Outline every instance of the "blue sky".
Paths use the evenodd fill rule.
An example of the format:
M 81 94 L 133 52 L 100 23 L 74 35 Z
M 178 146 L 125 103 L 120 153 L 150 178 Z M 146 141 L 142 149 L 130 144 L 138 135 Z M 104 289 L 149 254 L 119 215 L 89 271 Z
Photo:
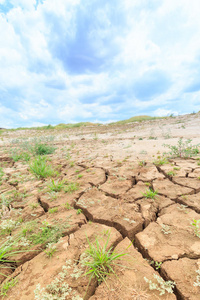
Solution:
M 108 1 L 102 0 L 0 0 L 0 127 L 11 128 L 23 126 L 37 126 L 41 125 L 87 121 L 98 122 L 109 122 L 129 118 L 136 115 L 146 114 L 154 116 L 160 116 L 172 114 L 182 114 L 200 111 L 200 0 L 112 0 Z

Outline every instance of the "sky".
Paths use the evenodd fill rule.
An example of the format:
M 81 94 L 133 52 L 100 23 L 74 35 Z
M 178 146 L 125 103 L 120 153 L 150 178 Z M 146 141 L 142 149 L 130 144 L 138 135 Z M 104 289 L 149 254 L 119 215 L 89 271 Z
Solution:
M 177 115 L 196 112 L 200 110 L 200 0 L 64 0 L 0 0 L 0 127 L 7 128 L 41 126 L 51 124 L 83 122 L 110 122 L 125 119 L 139 115 L 164 116 L 172 114 Z

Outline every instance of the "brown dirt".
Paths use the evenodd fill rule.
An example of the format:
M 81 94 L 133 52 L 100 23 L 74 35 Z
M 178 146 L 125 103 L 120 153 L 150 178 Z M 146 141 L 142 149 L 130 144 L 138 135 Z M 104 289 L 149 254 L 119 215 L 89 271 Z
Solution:
M 195 300 L 200 299 L 200 279 L 197 272 L 200 268 L 200 231 L 194 229 L 191 223 L 200 219 L 200 161 L 198 156 L 187 159 L 173 158 L 167 164 L 159 165 L 154 161 L 161 159 L 163 153 L 168 148 L 162 147 L 163 143 L 175 145 L 180 137 L 191 138 L 194 145 L 200 142 L 200 113 L 173 118 L 114 126 L 93 126 L 70 129 L 47 131 L 26 130 L 4 132 L 1 136 L 0 147 L 0 166 L 4 173 L 0 181 L 0 194 L 1 198 L 0 213 L 0 225 L 1 243 L 7 243 L 9 235 L 14 238 L 19 234 L 29 241 L 29 245 L 17 245 L 16 249 L 22 251 L 17 254 L 9 256 L 10 264 L 0 260 L 0 272 L 9 275 L 7 279 L 1 274 L 2 288 L 6 281 L 15 278 L 17 282 L 14 287 L 10 288 L 5 299 L 17 300 L 74 299 L 82 299 L 101 300 L 105 299 L 128 300 L 162 299 Z M 60 192 L 50 191 L 51 178 L 38 179 L 30 172 L 29 163 L 22 160 L 15 162 L 11 157 L 11 152 L 25 151 L 25 142 L 30 144 L 34 137 L 41 138 L 43 142 L 53 144 L 57 147 L 56 152 L 48 156 L 48 163 L 57 169 L 58 175 L 53 182 L 62 181 L 63 185 Z M 108 275 L 102 283 L 86 275 L 87 269 L 81 262 L 88 245 L 95 244 L 97 238 L 102 246 L 107 242 L 107 250 L 111 247 L 115 253 L 125 253 L 113 267 L 114 274 Z M 172 293 L 165 292 L 162 296 L 158 289 L 150 289 L 151 285 L 145 281 L 144 277 L 159 285 L 154 275 L 166 281 L 170 280 L 175 282 L 176 286 Z M 52 291 L 48 285 L 55 284 L 56 277 L 60 286 L 68 284 L 68 294 L 63 298 L 61 288 L 53 291 L 50 298 L 45 298 L 44 293 Z M 47 255 L 48 243 L 54 243 L 56 248 L 51 257 Z M 144 195 L 150 188 L 158 193 L 153 198 L 148 198 Z M 5 223 L 16 222 L 9 231 L 3 230 Z M 41 238 L 48 232 L 52 232 L 45 240 Z M 36 297 L 38 283 L 41 291 Z M 71 183 L 75 190 L 68 190 Z

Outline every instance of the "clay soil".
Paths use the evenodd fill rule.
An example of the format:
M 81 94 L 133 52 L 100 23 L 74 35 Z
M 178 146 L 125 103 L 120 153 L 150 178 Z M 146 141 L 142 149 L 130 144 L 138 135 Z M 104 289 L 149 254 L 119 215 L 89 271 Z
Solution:
M 5 131 L 0 135 L 0 251 L 7 246 L 8 255 L 2 259 L 0 254 L 0 265 L 1 299 L 23 300 L 90 299 L 95 300 L 102 299 L 125 300 L 166 299 L 200 300 L 200 228 L 200 171 L 200 154 L 188 158 L 172 157 L 168 154 L 169 148 L 162 144 L 176 145 L 181 137 L 185 141 L 190 138 L 193 145 L 200 143 L 200 113 L 121 125 L 97 125 L 60 130 L 27 130 Z M 102 283 L 86 274 L 88 270 L 83 262 L 90 244 L 95 246 L 97 240 L 115 253 L 125 254 L 116 261 L 113 267 L 113 273 L 104 278 Z M 57 149 L 51 154 L 46 155 L 46 163 L 56 172 L 50 177 L 40 177 L 31 172 L 30 166 L 36 158 L 31 148 L 37 143 L 48 145 Z M 175 282 L 172 294 L 161 287 L 169 280 Z M 52 186 L 61 182 L 61 188 L 57 191 Z M 146 193 L 151 190 L 155 194 L 149 198 Z M 29 159 L 19 153 L 29 153 Z M 5 286 L 12 282 L 8 288 L 5 297 Z M 7 245 L 13 246 L 12 252 Z M 197 226 L 191 225 L 197 220 Z

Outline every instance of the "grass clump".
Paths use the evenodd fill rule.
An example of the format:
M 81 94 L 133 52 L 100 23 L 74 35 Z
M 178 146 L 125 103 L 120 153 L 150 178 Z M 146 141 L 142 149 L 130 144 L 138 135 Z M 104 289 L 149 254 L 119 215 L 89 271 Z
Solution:
M 55 152 L 56 148 L 47 144 L 40 143 L 36 143 L 34 147 L 34 151 L 35 155 L 46 155 L 51 154 Z
M 89 244 L 89 248 L 85 251 L 85 258 L 82 262 L 83 265 L 87 267 L 87 270 L 85 274 L 90 276 L 90 281 L 93 277 L 97 279 L 99 283 L 103 281 L 105 281 L 106 277 L 111 274 L 115 274 L 114 270 L 114 266 L 118 265 L 117 264 L 117 260 L 121 258 L 123 256 L 127 254 L 125 253 L 114 253 L 112 245 L 108 250 L 108 245 L 110 237 L 110 233 L 104 245 L 102 246 L 99 240 L 99 238 L 96 238 L 95 243 L 93 244 L 87 239 Z
M 58 211 L 58 207 L 55 207 L 50 209 L 47 211 L 51 214 L 57 213 Z
M 25 237 L 34 245 L 41 244 L 43 245 L 49 243 L 56 243 L 63 235 L 63 231 L 64 233 L 65 229 L 70 227 L 68 219 L 60 224 L 56 224 L 50 225 L 46 220 L 41 223 L 40 225 L 37 221 L 33 221 L 27 222 L 21 230 L 21 235 Z
M 163 164 L 168 164 L 169 163 L 167 159 L 167 158 L 164 157 L 164 158 L 159 159 L 154 161 L 154 163 L 156 166 L 165 165 Z
M 199 149 L 200 144 L 194 145 L 191 144 L 192 140 L 190 139 L 183 141 L 183 138 L 180 138 L 178 141 L 177 145 L 173 146 L 168 144 L 163 144 L 164 147 L 168 147 L 170 150 L 171 151 L 166 154 L 169 154 L 171 157 L 176 158 L 174 157 L 186 158 L 194 156 L 200 153 L 198 147 Z
M 68 193 L 73 193 L 73 192 L 78 190 L 79 186 L 79 184 L 75 182 L 68 182 L 64 189 L 65 192 Z
M 31 157 L 29 153 L 27 152 L 20 152 L 16 151 L 18 152 L 12 152 L 11 157 L 15 162 L 19 161 L 19 160 L 28 162 L 29 161 Z
M 54 181 L 53 178 L 48 186 L 49 189 L 54 192 L 60 192 L 64 187 L 64 181 L 58 181 L 60 180 Z
M 154 191 L 150 188 L 148 191 L 147 189 L 145 193 L 142 193 L 142 195 L 146 198 L 155 199 L 155 196 L 159 193 L 156 191 Z
M 49 165 L 48 165 L 46 161 L 46 157 L 39 156 L 35 158 L 33 162 L 29 165 L 30 169 L 30 170 L 36 177 L 41 178 L 51 177 L 56 175 L 56 171 Z
M 18 282 L 16 278 L 12 278 L 11 280 L 7 281 L 7 280 L 1 285 L 0 296 L 3 296 L 3 298 L 7 296 L 7 292 L 13 287 L 18 283 L 16 282 Z

